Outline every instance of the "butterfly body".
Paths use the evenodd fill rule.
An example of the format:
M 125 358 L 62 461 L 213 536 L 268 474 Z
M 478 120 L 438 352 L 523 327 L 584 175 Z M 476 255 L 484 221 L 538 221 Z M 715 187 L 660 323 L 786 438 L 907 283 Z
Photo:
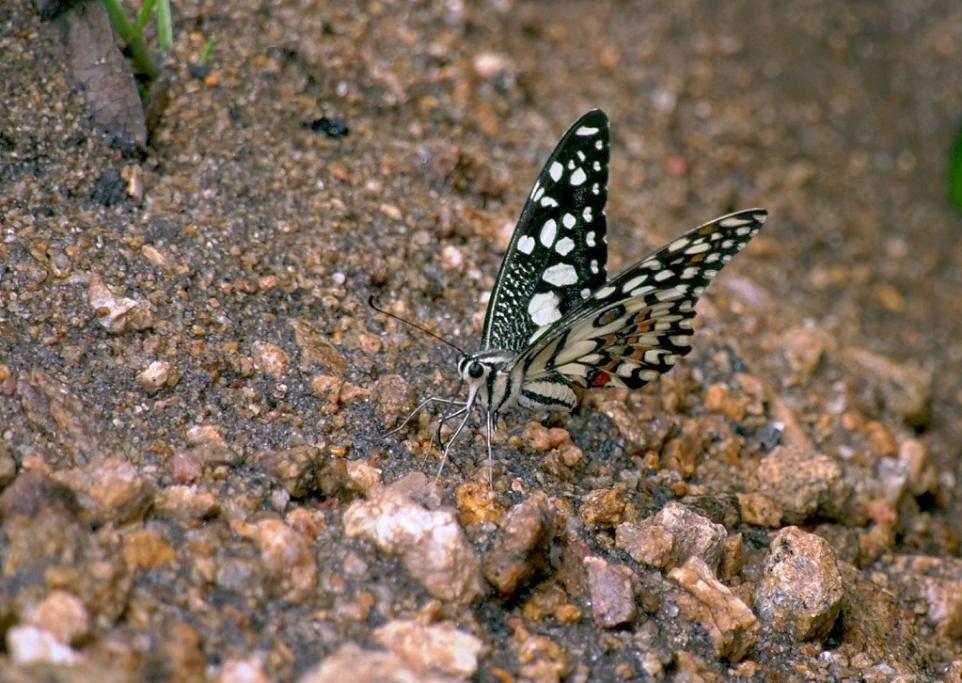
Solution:
M 445 447 L 443 461 L 477 405 L 486 417 L 490 466 L 490 435 L 496 415 L 516 403 L 533 409 L 570 410 L 578 404 L 577 388 L 590 389 L 614 386 L 637 389 L 668 370 L 689 351 L 695 302 L 722 267 L 758 233 L 767 215 L 763 209 L 752 209 L 723 216 L 690 231 L 608 281 L 607 276 L 606 204 L 608 171 L 608 119 L 601 110 L 591 110 L 572 125 L 550 155 L 528 197 L 491 292 L 482 335 L 482 351 L 461 357 L 457 372 L 469 391 L 465 401 L 428 398 L 460 408 L 442 417 L 442 422 L 464 416 Z

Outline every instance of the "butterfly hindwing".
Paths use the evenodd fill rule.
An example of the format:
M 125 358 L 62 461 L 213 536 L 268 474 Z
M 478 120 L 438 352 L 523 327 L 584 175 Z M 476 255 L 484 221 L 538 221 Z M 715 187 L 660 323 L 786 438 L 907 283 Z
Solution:
M 607 116 L 601 110 L 592 110 L 575 122 L 562 137 L 541 171 L 528 197 L 492 290 L 483 329 L 483 348 L 522 351 L 531 343 L 532 337 L 584 302 L 606 279 L 606 220 L 604 212 L 607 195 L 609 140 Z
M 767 215 L 762 209 L 752 209 L 721 217 L 691 231 L 595 290 L 587 301 L 553 326 L 518 359 L 524 369 L 524 389 L 546 380 L 550 382 L 567 381 L 589 388 L 608 386 L 640 387 L 670 369 L 678 359 L 689 352 L 695 304 L 705 288 L 726 263 L 758 233 Z M 529 397 L 528 404 L 537 404 L 538 400 Z

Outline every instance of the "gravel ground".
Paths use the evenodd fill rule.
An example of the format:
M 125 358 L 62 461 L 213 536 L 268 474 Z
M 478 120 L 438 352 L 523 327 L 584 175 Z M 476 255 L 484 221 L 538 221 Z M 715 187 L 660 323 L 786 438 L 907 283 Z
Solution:
M 0 579 L 0 681 L 337 681 L 868 680 L 959 680 L 962 675 L 961 443 L 962 439 L 962 220 L 945 202 L 944 173 L 962 102 L 962 7 L 948 1 L 860 3 L 561 2 L 175 3 L 175 32 L 146 155 L 125 155 L 98 132 L 62 61 L 58 33 L 23 0 L 0 4 Z M 693 226 L 732 209 L 763 205 L 772 214 L 765 229 L 703 299 L 695 350 L 670 374 L 640 391 L 591 392 L 576 415 L 552 422 L 522 410 L 508 413 L 496 436 L 493 490 L 488 487 L 483 435 L 474 429 L 434 487 L 438 458 L 429 414 L 397 434 L 386 434 L 423 394 L 454 390 L 454 357 L 441 346 L 367 308 L 367 297 L 474 348 L 485 301 L 520 207 L 540 165 L 567 124 L 592 106 L 607 110 L 613 125 L 608 244 L 612 273 Z M 210 38 L 216 47 L 206 74 L 192 67 Z

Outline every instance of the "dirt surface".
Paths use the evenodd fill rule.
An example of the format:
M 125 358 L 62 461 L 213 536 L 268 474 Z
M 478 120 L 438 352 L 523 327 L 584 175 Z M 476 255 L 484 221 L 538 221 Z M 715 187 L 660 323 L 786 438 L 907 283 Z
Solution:
M 962 560 L 959 555 L 962 412 L 962 219 L 945 204 L 944 173 L 962 102 L 962 8 L 955 2 L 629 3 L 175 3 L 175 43 L 162 81 L 165 97 L 143 158 L 125 156 L 97 131 L 61 57 L 59 38 L 25 0 L 0 4 L 0 609 L 0 679 L 7 681 L 401 681 L 776 680 L 958 680 L 962 673 Z M 493 491 L 489 490 L 482 432 L 473 430 L 433 488 L 437 457 L 430 414 L 396 434 L 386 434 L 421 396 L 455 391 L 453 353 L 366 308 L 367 296 L 474 349 L 497 265 L 537 168 L 568 123 L 592 106 L 605 109 L 613 122 L 608 245 L 612 273 L 693 226 L 732 209 L 763 206 L 772 214 L 765 229 L 704 297 L 694 351 L 672 373 L 638 392 L 593 392 L 576 415 L 547 424 L 521 409 L 507 414 L 496 438 Z M 208 70 L 194 67 L 208 38 L 216 45 Z

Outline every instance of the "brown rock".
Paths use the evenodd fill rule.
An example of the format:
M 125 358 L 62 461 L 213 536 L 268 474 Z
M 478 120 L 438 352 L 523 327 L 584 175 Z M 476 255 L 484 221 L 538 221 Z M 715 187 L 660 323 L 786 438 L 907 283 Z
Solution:
M 124 536 L 123 557 L 127 565 L 133 569 L 150 569 L 176 561 L 176 552 L 163 537 L 153 531 L 142 529 L 136 529 Z
M 690 556 L 699 556 L 713 568 L 717 567 L 727 535 L 724 527 L 691 510 L 681 503 L 673 501 L 667 504 L 655 515 L 635 524 L 621 524 L 616 531 L 616 545 L 630 554 L 636 561 L 660 568 L 682 565 Z
M 521 679 L 525 681 L 529 680 L 538 683 L 556 683 L 564 679 L 571 671 L 571 666 L 568 655 L 565 650 L 552 640 L 544 636 L 532 634 L 519 623 L 512 623 L 515 633 L 515 644 L 517 651 L 517 660 L 521 666 L 519 672 Z M 504 676 L 499 676 L 501 680 L 512 680 Z
M 132 464 L 111 458 L 102 462 L 55 473 L 53 478 L 73 490 L 83 511 L 85 520 L 97 523 L 114 522 L 125 523 L 142 518 L 153 501 L 154 486 L 141 475 Z
M 741 571 L 743 562 L 743 537 L 741 533 L 729 535 L 725 542 L 718 570 L 718 574 L 723 581 L 728 582 Z
M 24 617 L 24 621 L 34 625 L 54 635 L 60 642 L 69 644 L 78 642 L 88 634 L 90 626 L 90 620 L 85 606 L 77 597 L 70 593 L 62 590 L 53 590 L 45 599 L 30 608 Z
M 529 449 L 536 452 L 542 452 L 547 451 L 551 448 L 549 436 L 549 430 L 538 421 L 532 420 L 527 423 L 523 437 Z
M 631 622 L 635 618 L 636 610 L 631 570 L 623 565 L 613 565 L 598 557 L 585 557 L 584 562 L 587 573 L 588 586 L 594 620 L 600 628 L 611 628 Z
M 456 496 L 459 522 L 464 526 L 468 526 L 485 523 L 499 523 L 504 515 L 504 511 L 497 503 L 495 492 L 488 485 L 475 482 L 466 482 L 459 485 L 456 492 Z
M 473 635 L 460 630 L 454 624 L 446 623 L 427 625 L 410 620 L 393 620 L 376 629 L 373 636 L 381 645 L 398 655 L 410 666 L 417 671 L 426 674 L 433 673 L 458 679 L 468 679 L 477 672 L 477 660 L 483 646 L 482 641 Z
M 832 338 L 825 332 L 819 329 L 801 325 L 790 328 L 783 333 L 779 347 L 789 366 L 796 374 L 799 380 L 804 380 L 810 377 L 816 370 L 827 348 L 834 346 Z
M 173 485 L 159 490 L 154 499 L 153 514 L 165 516 L 185 522 L 201 522 L 217 516 L 221 511 L 219 497 L 215 494 L 196 486 Z
M 453 512 L 446 510 L 428 510 L 396 485 L 373 493 L 369 501 L 358 501 L 352 504 L 343 516 L 347 536 L 367 538 L 385 552 L 398 555 L 411 575 L 432 595 L 443 600 L 467 604 L 479 595 L 481 589 L 480 568 L 474 549 L 466 539 Z
M 760 630 L 757 619 L 748 606 L 716 579 L 709 566 L 699 557 L 690 557 L 683 566 L 670 570 L 668 577 L 684 590 L 678 597 L 678 606 L 687 619 L 698 622 L 706 629 L 713 643 L 716 656 L 732 661 L 737 661 L 743 658 L 756 641 Z
M 5 521 L 17 517 L 35 519 L 42 515 L 49 517 L 55 516 L 74 517 L 78 515 L 80 507 L 72 490 L 41 472 L 23 472 L 0 495 L 0 519 Z
M 792 524 L 803 522 L 818 513 L 830 518 L 837 518 L 848 497 L 849 492 L 842 479 L 841 469 L 835 461 L 823 454 L 799 448 L 778 447 L 762 460 L 757 471 L 757 477 L 761 484 L 761 491 L 778 504 L 781 509 L 783 521 Z
M 844 368 L 853 375 L 860 395 L 863 395 L 867 404 L 874 405 L 881 403 L 889 410 L 900 416 L 907 424 L 919 427 L 929 424 L 931 412 L 932 378 L 929 372 L 907 364 L 898 364 L 888 358 L 864 349 L 848 348 L 843 353 Z
M 153 361 L 137 376 L 137 380 L 141 387 L 146 391 L 152 393 L 156 392 L 165 387 L 174 386 L 179 379 L 179 375 L 175 370 L 172 364 L 166 361 Z
M 370 498 L 380 490 L 381 486 L 381 470 L 370 465 L 362 461 L 357 460 L 347 462 L 345 476 L 347 481 L 354 490 L 358 491 L 366 497 Z
M 628 497 L 624 489 L 600 489 L 589 492 L 585 497 L 579 512 L 579 517 L 586 525 L 594 527 L 613 527 L 623 522 L 628 501 Z
M 36 370 L 20 374 L 17 383 L 17 389 L 27 419 L 59 445 L 72 464 L 101 460 L 109 451 L 102 441 L 97 425 L 91 421 L 91 411 L 63 385 L 42 371 Z
M 253 462 L 270 478 L 272 482 L 281 486 L 294 498 L 301 498 L 317 491 L 318 483 L 317 475 L 320 468 L 322 453 L 320 448 L 303 444 L 286 449 L 259 453 L 254 456 Z
M 898 452 L 898 460 L 905 468 L 908 488 L 914 496 L 918 496 L 936 491 L 938 486 L 938 479 L 936 471 L 930 460 L 928 450 L 922 442 L 916 439 L 906 439 L 900 446 Z
M 298 683 L 343 683 L 347 681 L 354 683 L 452 683 L 452 679 L 443 676 L 427 675 L 412 668 L 398 655 L 392 652 L 364 650 L 353 644 L 347 644 L 298 679 Z
M 154 323 L 152 308 L 151 304 L 147 301 L 115 296 L 97 275 L 92 275 L 88 285 L 88 302 L 93 309 L 98 322 L 110 333 L 119 335 L 131 331 L 141 331 L 152 327 Z
M 404 378 L 399 375 L 386 375 L 376 381 L 373 391 L 375 408 L 384 427 L 389 429 L 393 427 L 414 408 L 415 402 L 414 393 Z
M 662 527 L 645 520 L 640 523 L 622 523 L 616 529 L 616 546 L 625 551 L 637 562 L 660 568 L 666 567 L 671 561 L 674 544 L 674 535 Z
M 286 599 L 295 603 L 302 602 L 313 594 L 317 580 L 317 570 L 315 558 L 310 546 L 303 535 L 280 520 L 269 519 L 259 522 L 256 528 L 256 538 L 261 550 L 261 560 L 268 573 L 279 583 Z
M 484 559 L 483 568 L 485 578 L 504 595 L 510 595 L 526 584 L 547 565 L 548 552 L 553 534 L 554 520 L 553 510 L 545 494 L 538 492 L 512 508 L 505 519 L 499 539 Z
M 742 521 L 751 525 L 775 528 L 781 527 L 782 509 L 774 500 L 764 494 L 750 492 L 737 494 L 740 514 Z
M 324 402 L 320 412 L 326 414 L 332 414 L 337 412 L 341 397 L 341 393 L 345 382 L 339 377 L 331 375 L 318 375 L 313 378 L 311 384 L 313 393 Z
M 295 341 L 300 351 L 300 360 L 299 365 L 302 370 L 310 371 L 316 367 L 320 367 L 334 374 L 339 377 L 343 378 L 347 369 L 347 361 L 331 342 L 308 323 L 301 320 L 291 320 L 290 324 L 295 334 Z
M 821 640 L 830 632 L 838 616 L 843 594 L 842 582 L 834 550 L 826 540 L 814 534 L 804 532 L 795 527 L 787 527 L 779 532 L 772 541 L 763 578 L 756 588 L 754 603 L 760 618 L 779 631 L 788 632 L 796 641 Z
M 286 352 L 278 346 L 272 343 L 261 341 L 255 341 L 251 349 L 254 366 L 259 372 L 277 377 L 283 376 L 288 370 L 290 363 L 290 359 Z

